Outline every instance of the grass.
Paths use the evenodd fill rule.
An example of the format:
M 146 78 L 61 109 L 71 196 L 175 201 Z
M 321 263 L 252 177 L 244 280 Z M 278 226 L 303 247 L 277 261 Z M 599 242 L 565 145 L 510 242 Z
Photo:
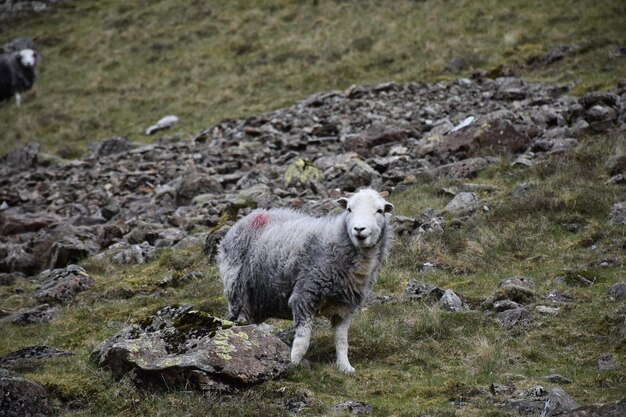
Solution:
M 190 303 L 222 317 L 227 312 L 216 268 L 206 263 L 199 247 L 178 251 L 164 250 L 149 264 L 122 268 L 90 259 L 82 263 L 96 283 L 59 312 L 58 319 L 46 325 L 1 326 L 0 355 L 31 345 L 44 344 L 73 351 L 75 356 L 11 365 L 13 371 L 45 386 L 58 416 L 213 415 L 288 416 L 284 404 L 305 401 L 304 416 L 326 415 L 333 404 L 351 399 L 374 406 L 373 416 L 507 416 L 502 397 L 490 395 L 489 384 L 514 384 L 519 390 L 534 385 L 552 386 L 543 376 L 557 372 L 575 381 L 563 388 L 581 404 L 602 403 L 622 399 L 626 368 L 603 373 L 596 370 L 597 357 L 611 352 L 621 364 L 626 363 L 626 307 L 603 298 L 610 285 L 623 279 L 625 227 L 606 224 L 610 206 L 623 198 L 623 186 L 605 184 L 609 176 L 604 163 L 610 156 L 626 152 L 626 135 L 586 137 L 574 151 L 552 156 L 532 167 L 511 168 L 505 158 L 471 181 L 495 186 L 495 191 L 479 194 L 484 207 L 464 222 L 447 213 L 445 232 L 398 238 L 392 256 L 380 276 L 376 292 L 399 297 L 399 302 L 368 307 L 356 315 L 350 335 L 350 358 L 358 373 L 347 377 L 334 370 L 333 332 L 326 326 L 316 327 L 308 357 L 311 365 L 300 367 L 283 379 L 268 382 L 233 396 L 136 388 L 128 378 L 116 381 L 89 361 L 92 348 L 126 324 L 143 318 L 169 303 Z M 46 152 L 78 156 L 90 143 L 119 133 L 135 141 L 149 141 L 140 131 L 168 112 L 179 115 L 182 122 L 166 134 L 181 139 L 223 118 L 241 117 L 282 107 L 317 91 L 345 88 L 352 84 L 440 79 L 468 75 L 474 70 L 510 69 L 532 80 L 574 84 L 575 94 L 611 88 L 626 77 L 624 58 L 608 56 L 610 51 L 626 41 L 622 20 L 626 6 L 618 0 L 598 4 L 590 1 L 551 2 L 523 1 L 508 5 L 493 1 L 398 1 L 392 5 L 370 1 L 335 1 L 183 2 L 175 0 L 145 3 L 105 0 L 98 2 L 66 1 L 46 13 L 10 21 L 0 27 L 2 41 L 19 36 L 35 38 L 44 56 L 39 81 L 19 109 L 11 104 L 0 104 L 0 153 L 38 139 Z M 448 312 L 401 297 L 409 280 L 417 279 L 456 291 L 474 308 L 494 292 L 500 279 L 522 275 L 535 281 L 539 302 L 547 291 L 555 288 L 575 296 L 577 303 L 565 305 L 556 317 L 535 313 L 529 326 L 506 331 L 480 310 L 462 313 Z M 440 190 L 461 185 L 455 180 L 425 181 L 390 197 L 400 215 L 417 216 L 426 208 L 443 209 L 449 200 Z M 29 295 L 37 283 L 21 277 L 13 285 L 0 287 L 0 309 L 12 310 L 35 305 Z M 580 44 L 580 51 L 548 66 L 529 67 L 525 63 L 561 44 Z M 177 278 L 190 271 L 201 271 L 205 277 L 167 289 L 157 285 L 167 275 Z M 590 288 L 553 283 L 555 277 L 569 273 L 582 275 L 595 281 Z M 447 61 L 461 55 L 470 65 L 459 75 L 444 71 Z M 510 192 L 520 182 L 533 185 L 525 195 L 515 199 Z M 416 266 L 427 261 L 440 266 L 432 272 L 419 273 Z M 615 259 L 618 266 L 601 268 L 597 260 Z
M 572 84 L 577 95 L 593 89 L 609 89 L 626 76 L 624 57 L 611 57 L 609 52 L 626 42 L 626 32 L 621 18 L 626 12 L 623 2 L 614 0 L 600 4 L 591 1 L 543 2 L 527 0 L 508 5 L 493 0 L 448 2 L 400 0 L 391 6 L 377 1 L 318 1 L 298 2 L 290 0 L 217 2 L 164 0 L 147 3 L 110 0 L 87 2 L 68 0 L 44 13 L 7 21 L 0 28 L 0 42 L 19 37 L 33 37 L 42 51 L 40 78 L 32 92 L 25 95 L 22 108 L 3 103 L 0 108 L 0 155 L 20 144 L 41 141 L 44 151 L 69 157 L 81 154 L 90 143 L 116 135 L 126 135 L 133 141 L 152 141 L 141 132 L 165 114 L 177 114 L 182 121 L 166 135 L 181 139 L 225 118 L 242 117 L 283 107 L 318 91 L 345 89 L 354 83 L 369 84 L 389 81 L 406 82 L 466 76 L 477 70 L 491 70 L 503 66 L 533 79 Z M 525 62 L 544 55 L 556 46 L 578 44 L 579 51 L 549 66 L 526 67 Z M 459 75 L 446 72 L 446 65 L 454 57 L 462 57 L 468 65 Z

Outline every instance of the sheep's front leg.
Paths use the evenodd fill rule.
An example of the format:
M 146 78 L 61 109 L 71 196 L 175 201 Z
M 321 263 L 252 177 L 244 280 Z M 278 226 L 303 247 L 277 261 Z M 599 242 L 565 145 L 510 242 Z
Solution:
M 18 108 L 21 104 L 21 94 L 19 93 L 15 93 L 16 105 Z
M 295 333 L 295 337 L 293 341 L 291 352 L 291 362 L 296 365 L 300 363 L 307 351 L 309 346 L 310 342 L 312 327 L 312 320 L 307 320 L 296 325 Z
M 335 343 L 337 359 L 336 360 L 336 365 L 339 370 L 345 373 L 354 373 L 355 369 L 350 364 L 348 358 L 348 332 L 352 319 L 352 314 L 349 314 L 344 317 L 339 317 L 337 316 L 333 317 L 332 323 L 335 329 Z

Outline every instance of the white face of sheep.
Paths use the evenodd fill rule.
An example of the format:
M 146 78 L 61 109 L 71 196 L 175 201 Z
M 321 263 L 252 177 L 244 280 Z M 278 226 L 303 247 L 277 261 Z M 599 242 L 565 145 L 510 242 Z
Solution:
M 29 49 L 25 49 L 20 51 L 19 52 L 20 61 L 24 67 L 33 67 L 35 64 L 37 59 L 35 50 Z
M 384 226 L 386 222 L 385 214 L 393 211 L 394 207 L 383 198 L 386 194 L 382 194 L 370 189 L 365 189 L 347 198 L 342 198 L 336 201 L 346 209 L 346 222 L 347 232 L 354 246 L 361 248 L 369 248 L 375 246 L 379 240 Z

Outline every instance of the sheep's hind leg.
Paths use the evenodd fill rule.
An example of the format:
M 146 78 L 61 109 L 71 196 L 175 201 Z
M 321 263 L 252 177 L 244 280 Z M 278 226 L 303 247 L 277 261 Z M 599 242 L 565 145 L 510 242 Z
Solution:
M 19 93 L 15 93 L 16 105 L 18 108 L 21 104 L 21 94 Z
M 335 343 L 337 359 L 336 360 L 336 366 L 341 372 L 348 373 L 354 373 L 355 369 L 350 364 L 348 358 L 348 332 L 352 319 L 352 314 L 349 314 L 344 317 L 334 316 L 332 322 L 335 332 Z
M 293 341 L 291 352 L 291 362 L 296 365 L 300 364 L 309 347 L 311 335 L 312 327 L 312 320 L 308 320 L 296 325 L 295 333 L 295 337 Z

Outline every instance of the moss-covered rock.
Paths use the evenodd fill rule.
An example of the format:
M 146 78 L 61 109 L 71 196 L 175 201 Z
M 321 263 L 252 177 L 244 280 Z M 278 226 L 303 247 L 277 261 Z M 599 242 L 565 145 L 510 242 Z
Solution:
M 291 369 L 289 347 L 276 337 L 252 325 L 236 326 L 232 322 L 218 318 L 187 305 L 165 307 L 146 319 L 127 327 L 102 343 L 92 352 L 91 358 L 102 367 L 107 367 L 117 379 L 130 373 L 132 379 L 140 386 L 165 384 L 169 387 L 182 387 L 190 385 L 199 390 L 233 391 L 238 388 L 281 376 Z

